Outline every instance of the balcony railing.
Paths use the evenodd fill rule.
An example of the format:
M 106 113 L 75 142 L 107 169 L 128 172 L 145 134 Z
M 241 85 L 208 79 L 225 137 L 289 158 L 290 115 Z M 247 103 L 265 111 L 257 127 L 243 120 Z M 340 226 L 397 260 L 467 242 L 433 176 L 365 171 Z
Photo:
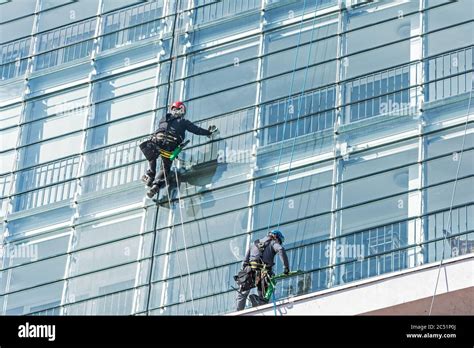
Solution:
M 32 168 L 15 174 L 16 193 L 13 200 L 13 211 L 18 211 L 35 208 L 72 198 L 76 189 L 76 181 L 72 179 L 77 178 L 79 162 L 79 157 L 73 157 Z
M 0 56 L 0 76 L 1 80 L 9 79 L 21 76 L 26 72 L 27 64 L 27 59 L 23 59 L 29 55 L 31 40 L 30 38 L 25 38 L 20 40 L 19 40 L 5 44 L 0 46 L 1 55 Z

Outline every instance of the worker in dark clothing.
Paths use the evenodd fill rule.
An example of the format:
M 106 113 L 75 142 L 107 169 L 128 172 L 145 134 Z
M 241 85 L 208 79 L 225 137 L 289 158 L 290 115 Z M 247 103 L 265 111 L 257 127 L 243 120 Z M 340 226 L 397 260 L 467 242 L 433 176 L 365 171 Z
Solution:
M 170 109 L 170 113 L 168 113 L 160 120 L 158 129 L 153 135 L 151 140 L 159 150 L 160 156 L 162 160 L 162 168 L 156 177 L 156 172 L 157 158 L 149 160 L 149 168 L 144 178 L 147 186 L 151 187 L 147 195 L 150 199 L 165 185 L 169 177 L 172 161 L 170 158 L 171 153 L 184 141 L 186 131 L 199 135 L 211 137 L 218 129 L 214 126 L 209 126 L 209 129 L 200 128 L 184 117 L 186 110 L 184 103 L 178 101 L 173 103 Z
M 252 303 L 252 306 L 256 306 L 268 303 L 268 301 L 264 298 L 269 282 L 269 278 L 273 275 L 272 268 L 274 264 L 275 255 L 278 254 L 284 266 L 284 274 L 288 274 L 290 272 L 288 258 L 285 250 L 282 245 L 284 241 L 284 236 L 279 230 L 272 230 L 267 236 L 262 239 L 255 241 L 253 245 L 248 250 L 243 263 L 243 268 L 250 266 L 251 271 L 255 280 L 255 285 L 257 288 L 258 295 L 251 295 L 249 296 L 251 289 L 239 289 L 237 297 L 237 311 L 244 309 L 247 297 L 249 297 Z

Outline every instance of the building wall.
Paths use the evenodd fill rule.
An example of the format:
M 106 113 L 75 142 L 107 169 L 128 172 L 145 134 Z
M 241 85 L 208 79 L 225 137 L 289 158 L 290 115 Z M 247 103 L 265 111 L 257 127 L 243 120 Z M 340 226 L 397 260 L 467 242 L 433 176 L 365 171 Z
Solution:
M 0 277 L 0 309 L 2 314 L 220 314 L 234 310 L 234 279 L 249 244 L 277 225 L 285 233 L 291 268 L 307 271 L 305 275 L 286 280 L 276 289 L 278 298 L 312 292 L 474 251 L 474 143 L 470 97 L 473 73 L 473 3 L 469 0 L 358 1 L 314 0 L 139 1 L 135 0 L 19 1 L 1 3 L 0 120 L 0 235 L 3 254 Z M 176 163 L 180 176 L 179 196 L 175 195 L 170 207 L 156 205 L 146 197 L 140 178 L 148 166 L 137 145 L 155 129 L 169 103 L 180 98 L 188 105 L 188 118 L 201 126 L 217 125 L 221 133 L 217 140 L 188 135 L 192 142 Z

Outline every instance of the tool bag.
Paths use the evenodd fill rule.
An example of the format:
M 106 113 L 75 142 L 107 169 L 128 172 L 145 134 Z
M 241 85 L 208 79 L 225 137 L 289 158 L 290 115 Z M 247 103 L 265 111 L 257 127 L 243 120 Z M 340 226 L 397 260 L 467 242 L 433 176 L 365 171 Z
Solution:
M 150 139 L 148 139 L 139 144 L 140 149 L 144 155 L 147 160 L 150 161 L 157 159 L 160 154 L 160 152 L 158 144 Z
M 254 287 L 255 287 L 255 274 L 250 266 L 245 266 L 235 277 L 234 275 L 234 279 L 239 286 L 241 291 L 245 291 L 249 290 Z

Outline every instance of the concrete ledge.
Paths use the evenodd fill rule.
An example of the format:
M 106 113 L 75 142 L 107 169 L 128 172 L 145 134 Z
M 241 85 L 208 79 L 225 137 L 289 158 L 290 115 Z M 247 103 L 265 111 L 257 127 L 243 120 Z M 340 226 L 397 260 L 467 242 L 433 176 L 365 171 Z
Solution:
M 348 315 L 371 314 L 427 314 L 434 291 L 440 262 L 436 262 L 408 269 L 373 277 L 325 290 L 277 301 L 277 315 Z M 443 261 L 434 305 L 432 314 L 474 314 L 474 254 L 472 253 Z M 231 313 L 228 315 L 274 315 L 273 303 L 262 306 L 248 309 L 243 311 Z M 423 300 L 429 300 L 426 311 L 420 311 L 423 306 L 419 305 L 413 313 L 409 312 L 410 306 L 405 306 L 405 313 L 399 306 L 396 311 L 394 306 L 405 305 L 411 302 Z M 456 296 L 463 305 L 453 303 L 453 308 L 446 306 L 446 299 L 454 300 Z M 437 308 L 438 299 L 441 295 L 444 299 L 441 313 Z M 389 309 L 394 308 L 393 313 Z M 457 305 L 458 311 L 454 310 Z M 460 312 L 459 308 L 464 308 Z M 452 294 L 454 298 L 448 295 Z

